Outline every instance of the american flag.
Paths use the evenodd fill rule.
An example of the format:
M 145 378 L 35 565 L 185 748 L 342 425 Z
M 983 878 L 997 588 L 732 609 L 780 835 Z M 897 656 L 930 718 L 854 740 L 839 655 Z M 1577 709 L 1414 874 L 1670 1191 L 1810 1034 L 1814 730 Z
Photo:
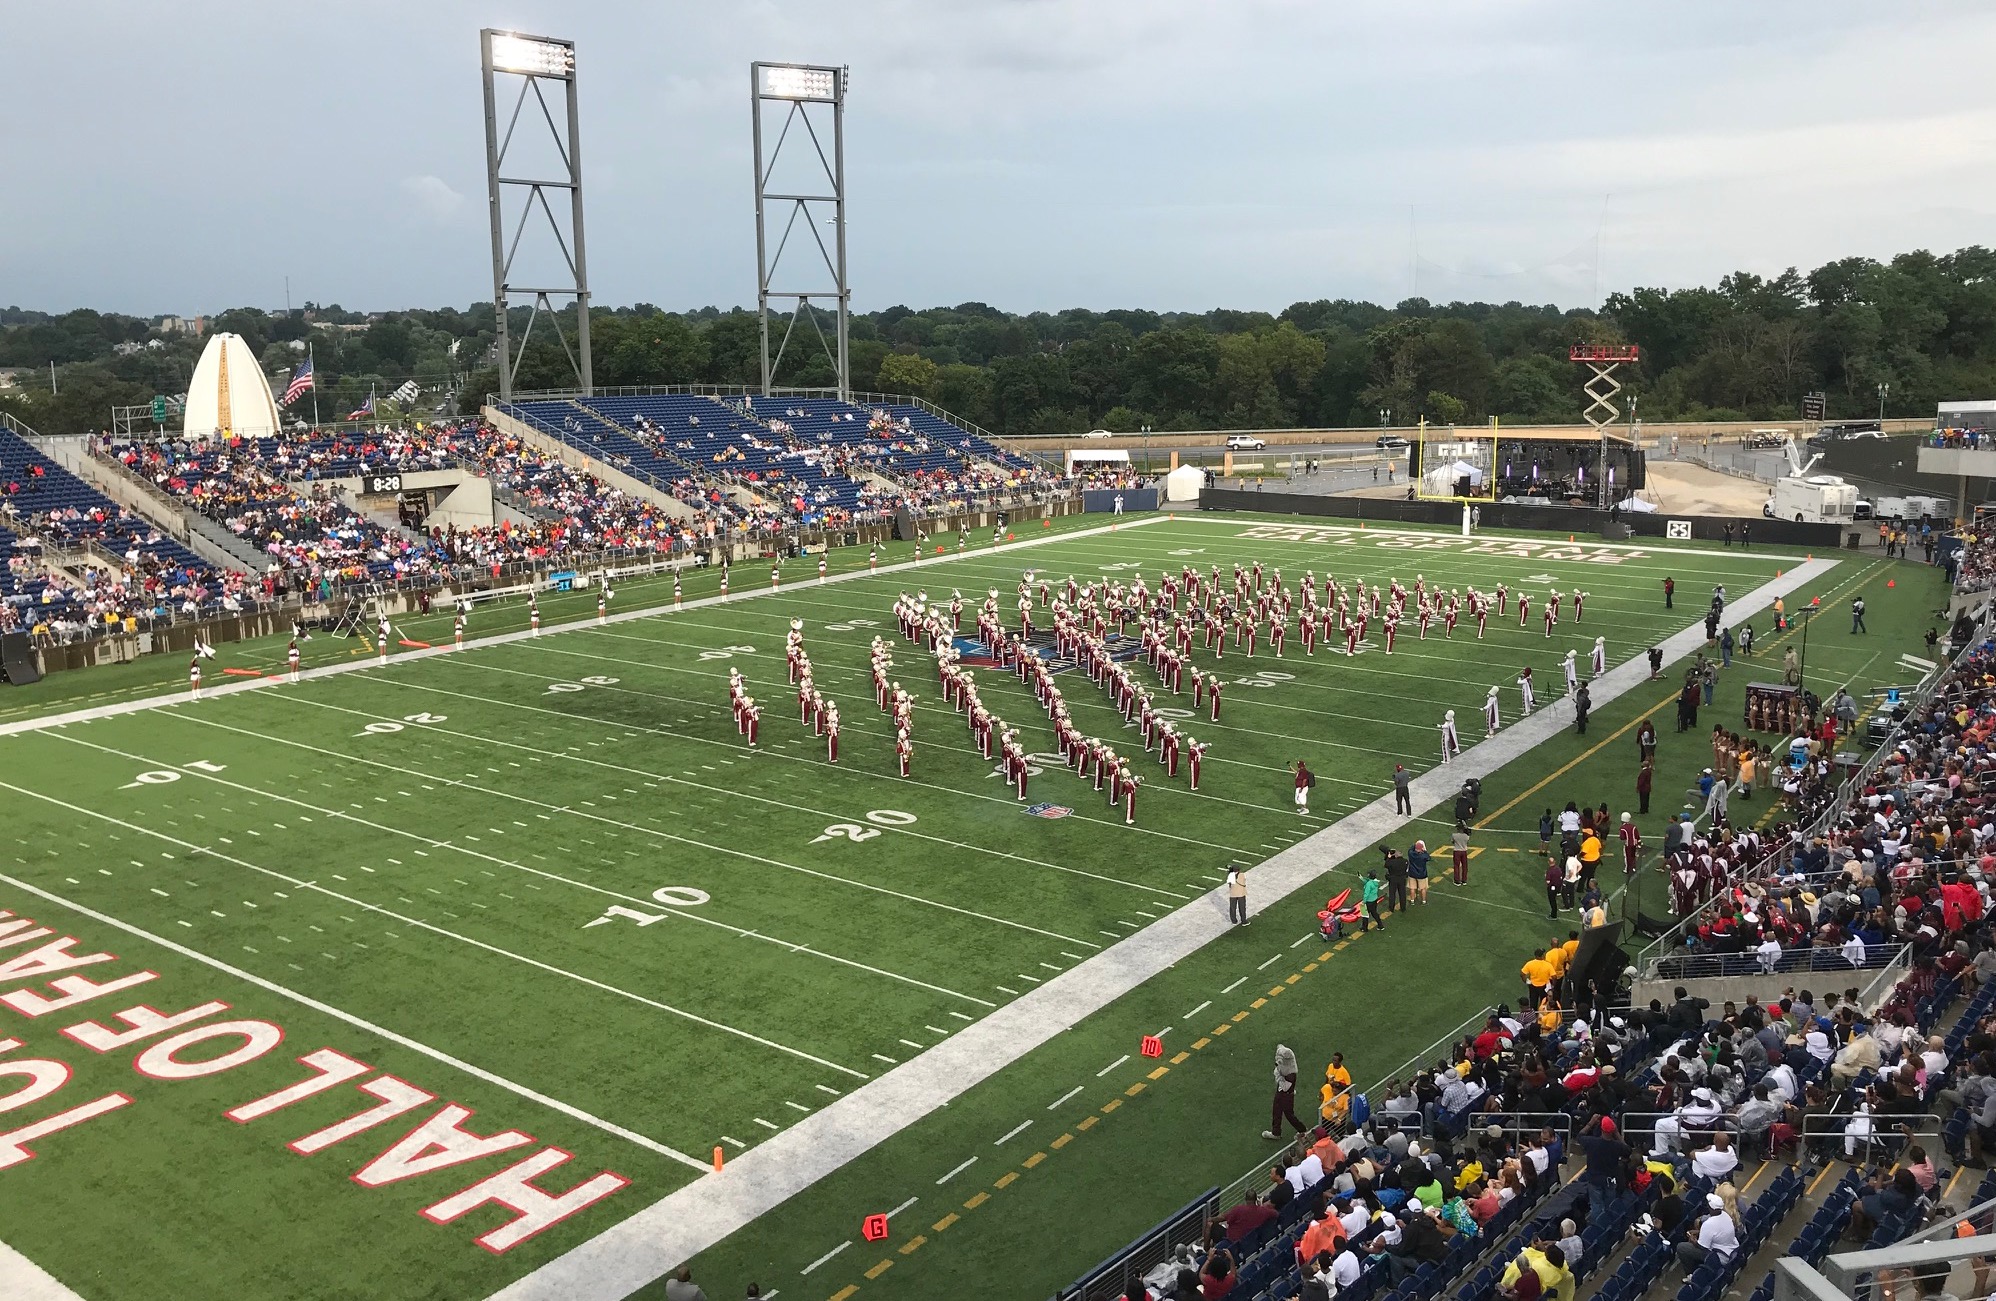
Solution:
M 313 368 L 312 360 L 308 357 L 298 368 L 293 375 L 282 399 L 282 405 L 288 405 L 304 393 L 314 387 Z

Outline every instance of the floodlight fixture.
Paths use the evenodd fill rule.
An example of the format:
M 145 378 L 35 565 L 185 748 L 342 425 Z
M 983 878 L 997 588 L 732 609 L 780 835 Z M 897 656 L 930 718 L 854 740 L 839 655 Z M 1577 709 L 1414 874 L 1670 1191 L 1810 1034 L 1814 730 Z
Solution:
M 757 65 L 760 76 L 760 91 L 763 98 L 798 101 L 831 102 L 836 98 L 839 76 L 838 69 L 820 66 L 763 63 Z
M 500 400 L 511 399 L 514 379 L 536 324 L 545 313 L 585 397 L 593 391 L 589 322 L 590 300 L 586 264 L 575 48 L 572 41 L 483 28 L 480 34 L 488 199 Z M 530 94 L 538 112 L 525 114 L 530 137 L 544 127 L 555 158 L 561 164 L 560 175 L 509 174 L 508 159 Z M 535 257 L 567 271 L 552 284 L 517 284 L 511 274 L 530 224 L 535 232 Z M 532 307 L 516 351 L 511 342 L 508 315 L 509 297 L 531 297 Z M 497 91 L 498 77 L 518 78 L 518 90 L 502 128 Z M 555 298 L 572 298 L 577 311 L 574 347 L 563 332 Z M 561 124 L 542 86 L 543 81 L 560 82 Z M 509 196 L 517 210 L 517 221 L 509 213 Z
M 849 344 L 850 289 L 847 271 L 843 125 L 847 72 L 839 66 L 757 62 L 751 63 L 751 94 L 755 175 L 754 195 L 758 268 L 758 309 L 762 392 L 769 395 L 799 322 L 807 324 L 829 362 L 838 396 L 850 401 Z M 772 299 L 788 306 L 788 318 L 772 353 L 770 324 Z M 801 156 L 772 188 L 786 144 Z M 816 303 L 824 303 L 835 311 L 834 330 L 827 336 Z M 789 267 L 783 261 L 794 237 L 801 252 Z M 776 110 L 765 120 L 765 105 Z
M 568 79 L 573 77 L 575 66 L 574 43 L 569 41 L 496 31 L 489 33 L 492 65 L 496 71 Z

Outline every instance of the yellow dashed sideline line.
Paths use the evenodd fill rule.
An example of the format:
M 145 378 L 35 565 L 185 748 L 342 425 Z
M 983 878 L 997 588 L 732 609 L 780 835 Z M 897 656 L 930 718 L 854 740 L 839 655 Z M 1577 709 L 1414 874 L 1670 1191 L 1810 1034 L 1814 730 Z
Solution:
M 1188 1049 L 1174 1054 L 1170 1065 L 1159 1065 L 1148 1073 L 1147 1081 L 1156 1081 L 1169 1074 L 1172 1067 L 1188 1060 L 1194 1052 L 1211 1045 L 1213 1037 L 1220 1036 L 1267 1004 L 1269 997 L 1277 996 L 1300 981 L 1302 974 L 1315 970 L 1359 936 L 1354 936 L 1323 952 L 1317 961 L 1308 963 L 1269 989 L 1268 996 L 1255 998 L 1249 1007 L 1235 1014 L 1229 1022 L 1216 1026 L 1209 1036 L 1197 1038 Z M 1021 1170 L 1010 1170 L 994 1180 L 992 1190 L 977 1192 L 962 1204 L 965 1211 L 974 1210 L 991 1199 L 993 1191 L 1005 1189 L 1021 1178 Z M 1123 1105 L 1123 1098 L 1112 1098 L 1100 1107 L 1100 1114 L 1085 1116 L 1074 1125 L 1076 1131 L 1086 1132 Z M 1076 1132 L 1063 1132 L 1048 1143 L 1050 1151 L 1059 1151 L 1073 1142 Z M 951 1212 L 932 1226 L 932 1232 L 939 1234 L 959 1222 L 962 1216 Z M 1048 1159 L 1048 1151 L 1038 1151 L 1021 1161 L 1024 1170 L 1034 1169 Z M 897 1249 L 900 1255 L 909 1256 L 929 1240 L 919 1235 Z M 877 1278 L 895 1263 L 889 1257 L 865 1272 L 869 1280 Z M 1125 1097 L 1136 1098 L 1150 1086 L 1144 1081 L 1136 1081 L 1123 1090 Z M 847 1301 L 859 1291 L 857 1285 L 849 1285 L 831 1297 L 829 1301 Z

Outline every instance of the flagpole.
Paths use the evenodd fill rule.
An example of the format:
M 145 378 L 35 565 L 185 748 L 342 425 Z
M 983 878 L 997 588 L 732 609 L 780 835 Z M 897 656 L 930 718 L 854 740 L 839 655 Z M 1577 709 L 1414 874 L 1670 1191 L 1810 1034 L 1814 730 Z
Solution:
M 308 362 L 313 368 L 312 398 L 313 402 L 313 424 L 316 429 L 319 423 L 319 412 L 317 400 L 317 378 L 314 351 L 314 345 L 308 340 Z

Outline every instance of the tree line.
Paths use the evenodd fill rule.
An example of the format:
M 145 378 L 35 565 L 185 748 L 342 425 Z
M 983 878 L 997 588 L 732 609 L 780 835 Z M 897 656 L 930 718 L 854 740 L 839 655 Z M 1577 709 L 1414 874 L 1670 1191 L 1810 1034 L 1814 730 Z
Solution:
M 1909 415 L 1930 415 L 1937 400 L 1996 396 L 1996 253 L 1976 245 L 1944 255 L 1915 250 L 1884 261 L 1855 257 L 1769 278 L 1737 271 L 1712 286 L 1612 293 L 1598 309 L 1408 299 L 1390 307 L 1344 299 L 1298 302 L 1279 313 L 1222 309 L 1201 313 L 1079 309 L 1015 314 L 978 302 L 918 310 L 900 305 L 852 318 L 849 369 L 855 390 L 917 395 L 999 434 L 1077 432 L 1100 426 L 1122 431 L 1437 423 L 1572 423 L 1580 419 L 1584 370 L 1565 359 L 1571 343 L 1637 343 L 1643 360 L 1621 373 L 1645 420 L 1796 420 L 1805 393 L 1824 392 L 1832 418 L 1878 414 Z M 235 308 L 210 323 L 246 335 L 273 376 L 287 374 L 311 343 L 327 419 L 409 378 L 471 412 L 498 386 L 491 305 L 367 314 L 309 306 L 287 314 Z M 184 390 L 200 341 L 161 333 L 144 319 L 82 310 L 55 316 L 13 308 L 0 311 L 0 367 L 24 367 L 17 389 L 0 389 L 0 406 L 48 433 L 102 428 L 111 405 Z M 755 386 L 761 374 L 757 318 L 745 309 L 671 312 L 642 303 L 591 311 L 592 366 L 598 386 L 686 383 Z M 515 378 L 517 390 L 572 386 L 561 337 L 574 346 L 574 313 L 538 321 Z M 826 318 L 799 321 L 776 378 L 783 386 L 829 387 L 833 372 L 817 341 Z M 517 307 L 508 318 L 517 345 L 529 313 Z

